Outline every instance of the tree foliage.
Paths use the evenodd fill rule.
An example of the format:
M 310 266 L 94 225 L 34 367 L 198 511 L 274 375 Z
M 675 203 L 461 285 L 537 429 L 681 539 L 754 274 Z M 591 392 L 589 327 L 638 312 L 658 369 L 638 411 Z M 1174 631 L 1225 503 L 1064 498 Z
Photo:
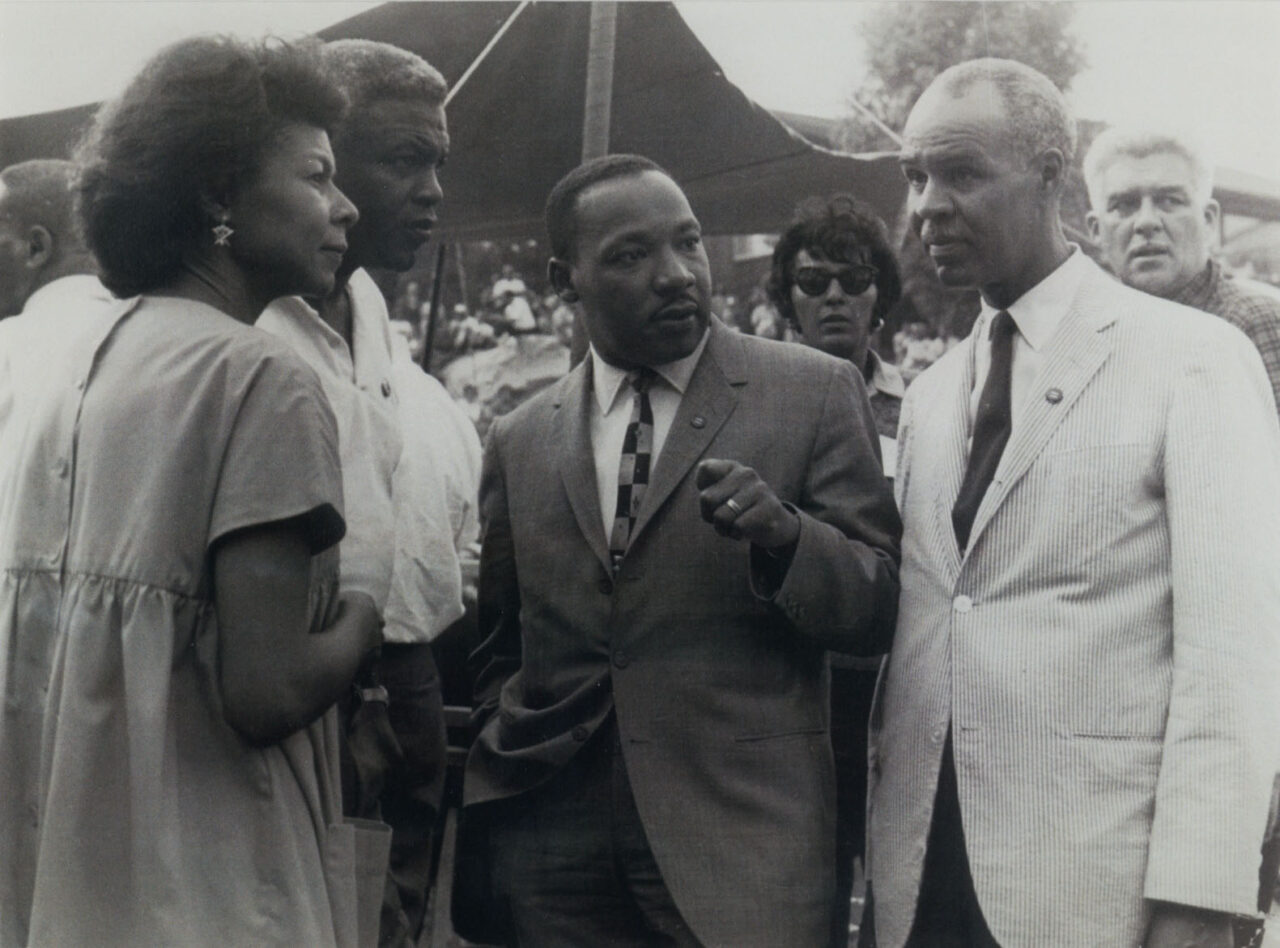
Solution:
M 969 59 L 990 56 L 1014 59 L 1037 69 L 1065 91 L 1086 62 L 1081 42 L 1069 31 L 1075 10 L 1074 4 L 1055 2 L 970 2 L 966 0 L 921 1 L 880 3 L 864 18 L 861 38 L 866 50 L 868 76 L 851 97 L 895 131 L 900 131 L 912 105 L 928 85 L 944 68 Z M 855 111 L 842 127 L 841 145 L 852 152 L 897 147 L 875 125 Z

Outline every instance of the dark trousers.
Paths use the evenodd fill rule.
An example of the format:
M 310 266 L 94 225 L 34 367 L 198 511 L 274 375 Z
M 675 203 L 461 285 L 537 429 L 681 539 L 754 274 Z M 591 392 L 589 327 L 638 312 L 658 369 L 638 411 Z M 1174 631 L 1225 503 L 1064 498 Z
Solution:
M 691 948 L 699 944 L 683 920 L 658 870 L 636 807 L 614 725 L 607 723 L 554 778 L 532 791 L 486 807 L 494 894 L 509 930 L 508 945 L 547 948 L 590 946 L 678 946 Z
M 965 846 L 951 738 L 948 733 L 943 753 L 932 821 L 928 838 L 915 920 L 906 943 L 907 948 L 999 948 L 986 923 L 974 889 Z M 875 948 L 873 891 L 869 890 L 867 908 L 860 931 L 859 948 Z
M 420 933 L 426 908 L 433 857 L 432 838 L 443 795 L 447 764 L 447 748 L 440 680 L 430 645 L 384 643 L 370 673 L 363 680 L 365 698 L 347 706 L 343 760 L 344 810 L 347 815 L 382 820 L 392 828 L 391 854 L 380 922 L 379 944 L 385 948 L 413 945 Z M 380 696 L 378 686 L 385 690 L 385 701 Z
M 878 670 L 840 667 L 833 664 L 831 671 L 831 739 L 836 771 L 836 901 L 831 930 L 831 945 L 835 948 L 848 948 L 851 917 L 851 900 L 856 859 L 862 856 L 864 849 L 868 767 L 868 723 Z

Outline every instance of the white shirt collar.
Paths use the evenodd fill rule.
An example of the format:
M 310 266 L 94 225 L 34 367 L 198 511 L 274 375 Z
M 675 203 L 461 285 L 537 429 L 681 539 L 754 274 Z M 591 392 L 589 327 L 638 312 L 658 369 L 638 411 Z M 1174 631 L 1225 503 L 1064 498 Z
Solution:
M 901 399 L 905 396 L 905 383 L 900 371 L 896 366 L 884 362 L 874 350 L 868 350 L 868 355 L 872 363 L 872 375 L 867 385 L 868 393 L 878 392 Z
M 601 413 L 607 415 L 614 405 L 626 382 L 629 370 L 613 365 L 604 360 L 593 347 L 590 347 L 593 387 Z M 687 388 L 699 360 L 706 346 L 710 333 L 708 329 L 703 335 L 695 349 L 688 355 L 672 362 L 651 367 L 654 372 L 682 395 Z
M 272 302 L 259 318 L 258 325 L 276 334 L 305 342 L 306 349 L 321 355 L 329 369 L 339 376 L 346 376 L 361 387 L 378 386 L 388 378 L 392 348 L 385 302 L 377 285 L 363 268 L 352 273 L 344 290 L 350 305 L 353 345 L 349 348 L 344 338 L 323 319 L 309 301 L 299 296 L 282 297 Z
M 1050 341 L 1076 293 L 1081 281 L 1089 271 L 1089 260 L 1076 244 L 1071 244 L 1071 252 L 1067 259 L 1046 277 L 1006 308 L 1014 320 L 1022 337 L 1033 350 L 1040 351 Z M 980 322 L 984 330 L 998 311 L 983 298 L 981 304 Z
M 53 280 L 42 286 L 29 297 L 24 305 L 24 311 L 48 304 L 61 299 L 92 299 L 106 302 L 115 300 L 113 296 L 101 283 L 97 276 L 90 274 L 72 274 Z

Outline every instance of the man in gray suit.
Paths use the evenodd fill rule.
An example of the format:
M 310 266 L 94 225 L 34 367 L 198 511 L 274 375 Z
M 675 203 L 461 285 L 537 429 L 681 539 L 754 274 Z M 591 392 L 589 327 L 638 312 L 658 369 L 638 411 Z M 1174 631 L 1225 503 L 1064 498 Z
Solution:
M 983 308 L 971 337 L 920 376 L 907 393 L 901 416 L 896 491 L 905 524 L 898 629 L 872 715 L 869 853 L 875 936 L 881 946 L 1230 946 L 1230 914 L 1253 912 L 1280 724 L 1280 582 L 1279 426 L 1259 353 L 1235 327 L 1116 283 L 1063 237 L 1058 207 L 1076 138 L 1062 95 L 1039 73 L 1013 61 L 987 59 L 944 71 L 918 100 L 906 124 L 901 164 L 909 185 L 909 218 L 944 284 L 980 288 Z
M 539 945 L 820 945 L 826 941 L 833 895 L 834 776 L 828 733 L 826 649 L 871 654 L 885 646 L 896 605 L 899 521 L 882 475 L 874 424 L 862 383 L 847 363 L 809 349 L 739 336 L 709 318 L 710 273 L 698 222 L 677 183 L 646 158 L 622 155 L 592 161 L 567 174 L 547 200 L 551 280 L 562 300 L 581 305 L 592 352 L 569 376 L 495 424 L 489 440 L 481 490 L 483 529 L 480 620 L 488 638 L 478 653 L 477 718 L 482 727 L 467 764 L 466 801 L 487 809 L 494 888 L 513 943 Z

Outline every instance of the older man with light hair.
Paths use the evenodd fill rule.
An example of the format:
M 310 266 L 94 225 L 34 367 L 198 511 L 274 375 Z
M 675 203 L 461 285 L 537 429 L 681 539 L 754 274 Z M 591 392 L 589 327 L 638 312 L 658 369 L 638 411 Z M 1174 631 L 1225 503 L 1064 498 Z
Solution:
M 884 948 L 941 946 L 1227 948 L 1232 914 L 1253 914 L 1280 727 L 1280 593 L 1275 566 L 1280 559 L 1280 429 L 1262 362 L 1243 334 L 1218 320 L 1119 284 L 1064 238 L 1059 209 L 1074 147 L 1074 124 L 1061 94 L 1044 76 L 1017 62 L 984 58 L 948 69 L 921 95 L 906 124 L 900 163 L 908 183 L 908 219 L 945 285 L 980 289 L 983 303 L 973 334 L 918 377 L 903 399 L 895 489 L 904 524 L 901 597 L 895 638 L 870 720 L 869 934 Z
M 1280 299 L 1232 278 L 1210 254 L 1218 235 L 1220 208 L 1212 196 L 1213 172 L 1202 145 L 1193 137 L 1180 131 L 1117 127 L 1106 130 L 1095 139 L 1083 163 L 1091 207 L 1087 220 L 1091 236 L 1100 246 L 1107 264 L 1126 285 L 1219 316 L 1243 331 L 1260 351 L 1276 400 L 1280 404 Z

